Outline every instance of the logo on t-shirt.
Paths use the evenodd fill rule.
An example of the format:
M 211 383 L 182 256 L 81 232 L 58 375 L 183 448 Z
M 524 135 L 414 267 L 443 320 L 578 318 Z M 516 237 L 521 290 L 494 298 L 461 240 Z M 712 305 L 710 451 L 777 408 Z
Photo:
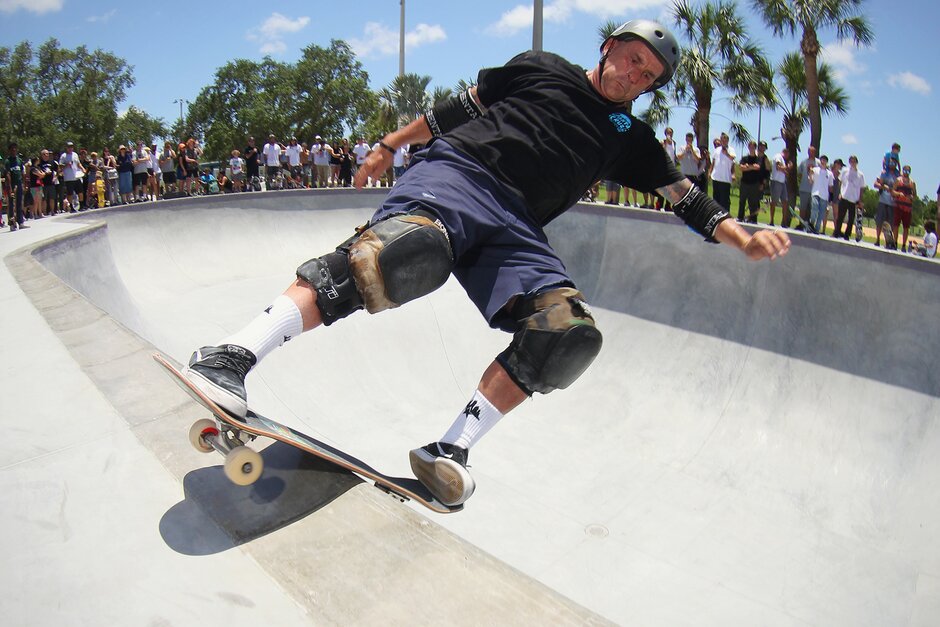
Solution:
M 611 113 L 609 118 L 616 128 L 618 132 L 623 133 L 628 131 L 632 125 L 632 120 L 626 113 Z

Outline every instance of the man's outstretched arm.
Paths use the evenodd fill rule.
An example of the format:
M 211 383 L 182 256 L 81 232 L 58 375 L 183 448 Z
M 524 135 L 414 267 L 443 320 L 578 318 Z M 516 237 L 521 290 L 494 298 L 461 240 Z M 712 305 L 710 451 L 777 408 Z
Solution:
M 694 230 L 705 236 L 707 240 L 719 242 L 742 251 L 749 259 L 756 260 L 767 258 L 773 259 L 786 254 L 791 245 L 788 235 L 782 231 L 759 230 L 752 235 L 737 224 L 723 208 L 693 185 L 686 178 L 656 190 L 673 205 L 674 212 Z

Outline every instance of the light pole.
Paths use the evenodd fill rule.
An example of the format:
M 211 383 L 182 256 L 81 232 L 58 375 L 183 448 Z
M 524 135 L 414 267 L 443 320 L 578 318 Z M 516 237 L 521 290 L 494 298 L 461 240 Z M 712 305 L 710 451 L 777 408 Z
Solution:
M 174 103 L 178 103 L 180 107 L 180 116 L 181 126 L 184 120 L 183 111 L 183 109 L 184 103 L 189 104 L 189 101 L 181 98 L 180 99 L 176 99 L 172 102 Z
M 399 54 L 399 77 L 403 76 L 405 72 L 405 0 L 400 0 L 400 28 L 399 47 L 400 49 Z
M 542 40 L 543 26 L 543 0 L 534 0 L 533 31 L 533 40 L 532 49 L 536 51 L 541 51 L 543 44 Z

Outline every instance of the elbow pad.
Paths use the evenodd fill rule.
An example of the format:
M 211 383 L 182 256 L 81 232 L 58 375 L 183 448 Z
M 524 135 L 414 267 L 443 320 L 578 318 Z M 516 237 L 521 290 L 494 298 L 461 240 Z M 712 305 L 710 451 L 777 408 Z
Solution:
M 714 233 L 719 223 L 730 217 L 729 213 L 710 197 L 701 192 L 694 184 L 682 199 L 673 205 L 673 212 L 680 218 L 694 231 L 704 236 L 706 241 L 712 243 L 719 243 L 714 237 Z
M 461 125 L 482 115 L 483 111 L 470 95 L 470 88 L 455 97 L 442 101 L 426 111 L 424 115 L 429 128 L 435 137 L 440 136 Z

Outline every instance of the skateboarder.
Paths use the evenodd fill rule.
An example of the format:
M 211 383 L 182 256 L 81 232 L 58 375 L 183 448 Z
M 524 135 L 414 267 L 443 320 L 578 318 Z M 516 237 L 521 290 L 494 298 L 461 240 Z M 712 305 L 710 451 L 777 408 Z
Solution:
M 589 307 L 548 242 L 542 227 L 572 206 L 597 179 L 614 180 L 628 188 L 660 192 L 674 207 L 674 213 L 707 240 L 740 249 L 749 259 L 775 258 L 786 253 L 791 245 L 785 233 L 762 230 L 750 236 L 720 206 L 689 183 L 673 166 L 651 128 L 627 113 L 623 105 L 671 80 L 678 63 L 678 42 L 664 26 L 646 19 L 624 23 L 603 42 L 598 66 L 586 71 L 551 53 L 529 51 L 514 58 L 502 67 L 481 70 L 476 86 L 434 107 L 410 124 L 384 137 L 358 170 L 354 183 L 359 188 L 388 169 L 398 146 L 425 143 L 364 230 L 326 254 L 299 265 L 296 280 L 267 309 L 236 334 L 193 353 L 186 376 L 209 397 L 237 416 L 246 414 L 245 376 L 263 357 L 289 339 L 322 324 L 328 326 L 364 307 L 372 314 L 408 302 L 439 288 L 452 272 L 490 325 L 514 334 L 510 345 L 487 367 L 476 391 L 441 440 L 410 452 L 412 470 L 436 497 L 450 506 L 465 502 L 476 487 L 466 467 L 469 449 L 507 413 L 536 392 L 544 394 L 573 384 L 598 354 L 602 340 Z

